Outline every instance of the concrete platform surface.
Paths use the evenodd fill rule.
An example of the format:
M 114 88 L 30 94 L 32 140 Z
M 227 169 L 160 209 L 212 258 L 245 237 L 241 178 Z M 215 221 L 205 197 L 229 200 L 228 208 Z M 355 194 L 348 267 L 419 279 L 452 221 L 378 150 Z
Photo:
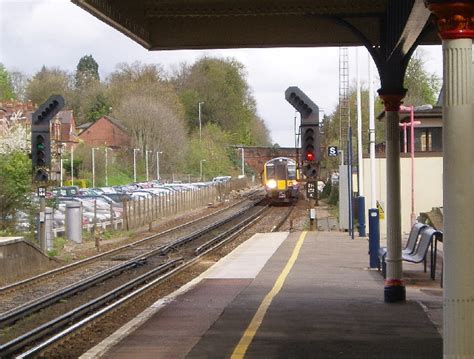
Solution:
M 87 353 L 82 357 L 132 358 L 365 358 L 442 358 L 442 339 L 426 310 L 440 305 L 441 297 L 426 296 L 419 288 L 407 290 L 407 302 L 402 304 L 384 304 L 383 299 L 383 280 L 379 272 L 368 270 L 367 239 L 351 240 L 346 234 L 337 232 L 296 233 L 257 234 L 201 276 L 172 295 L 159 301 L 142 316 Z

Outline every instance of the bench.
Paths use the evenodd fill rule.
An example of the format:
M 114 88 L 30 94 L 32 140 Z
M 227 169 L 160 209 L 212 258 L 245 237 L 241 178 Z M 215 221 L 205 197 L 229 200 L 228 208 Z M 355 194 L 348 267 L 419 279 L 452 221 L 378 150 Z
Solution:
M 424 270 L 426 273 L 426 268 L 428 249 L 432 248 L 431 249 L 430 254 L 430 273 L 431 279 L 435 280 L 436 260 L 436 253 L 434 253 L 434 242 L 436 238 L 442 236 L 442 232 L 438 231 L 431 227 L 423 229 L 421 236 L 415 249 L 413 253 L 402 253 L 402 260 L 413 263 L 424 263 Z M 386 273 L 385 256 L 383 256 L 382 261 L 382 270 L 384 278 L 386 277 Z
M 429 226 L 423 223 L 415 223 L 412 227 L 409 234 L 407 242 L 405 247 L 402 251 L 402 254 L 412 254 L 415 250 L 417 242 L 421 232 Z M 383 268 L 385 264 L 385 257 L 387 253 L 387 247 L 380 247 L 378 254 L 379 260 L 379 271 L 382 265 L 382 271 L 385 274 L 385 268 Z

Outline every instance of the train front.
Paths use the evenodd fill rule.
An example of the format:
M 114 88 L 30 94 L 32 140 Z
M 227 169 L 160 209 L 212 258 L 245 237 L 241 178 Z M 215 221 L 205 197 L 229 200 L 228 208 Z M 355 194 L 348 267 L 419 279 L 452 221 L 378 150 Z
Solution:
M 273 203 L 288 203 L 298 198 L 299 186 L 296 167 L 296 162 L 290 159 L 284 158 L 277 158 L 267 162 L 265 165 L 265 183 L 264 183 L 268 199 Z

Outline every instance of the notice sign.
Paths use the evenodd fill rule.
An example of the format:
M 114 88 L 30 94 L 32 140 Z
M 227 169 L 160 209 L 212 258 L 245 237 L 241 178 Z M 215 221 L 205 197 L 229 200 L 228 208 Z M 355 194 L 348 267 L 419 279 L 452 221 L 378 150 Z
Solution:
M 317 197 L 317 186 L 316 182 L 310 181 L 312 182 L 307 182 L 306 187 L 307 193 L 306 191 L 307 198 L 316 199 Z
M 328 156 L 331 157 L 337 157 L 338 153 L 338 151 L 337 146 L 328 146 Z
M 46 187 L 38 187 L 37 191 L 38 197 L 46 197 Z
M 380 220 L 384 220 L 385 218 L 385 214 L 384 209 L 382 205 L 379 201 L 376 201 L 377 208 L 379 212 L 379 218 Z

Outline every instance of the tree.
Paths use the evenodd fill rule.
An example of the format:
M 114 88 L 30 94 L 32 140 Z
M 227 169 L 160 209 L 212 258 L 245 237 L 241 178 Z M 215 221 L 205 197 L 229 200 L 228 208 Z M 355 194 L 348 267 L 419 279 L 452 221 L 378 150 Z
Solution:
M 176 172 L 183 169 L 184 159 L 187 152 L 187 135 L 184 121 L 174 110 L 170 108 L 164 103 L 149 95 L 137 94 L 132 94 L 121 102 L 118 106 L 113 108 L 113 115 L 122 122 L 131 134 L 133 146 L 141 149 L 142 155 L 147 150 L 151 150 L 154 156 L 159 150 L 163 152 L 160 170 L 164 173 Z
M 198 133 L 194 132 L 191 137 L 186 159 L 188 173 L 192 173 L 196 176 L 200 174 L 200 164 L 201 160 L 206 160 L 203 163 L 203 174 L 208 178 L 220 175 L 234 175 L 238 173 L 230 157 L 235 157 L 235 152 L 229 145 L 231 135 L 222 130 L 217 124 L 208 124 L 203 127 L 202 134 L 202 140 L 200 141 Z
M 30 141 L 31 133 L 28 127 L 27 127 L 22 124 L 14 124 L 14 125 L 5 129 L 4 132 L 0 138 L 0 154 L 6 155 L 16 151 L 20 151 L 25 153 L 30 152 L 31 148 L 29 147 L 31 146 Z
M 105 115 L 107 115 L 111 112 L 111 108 L 106 97 L 103 92 L 99 92 L 95 97 L 95 101 L 91 105 L 91 106 L 87 111 L 85 115 L 86 121 L 90 122 L 94 122 Z
M 338 104 L 334 112 L 330 115 L 323 118 L 323 134 L 321 138 L 322 146 L 326 152 L 328 146 L 339 146 L 340 120 L 340 105 Z M 369 98 L 369 93 L 367 87 L 362 86 L 361 91 L 362 132 L 363 153 L 368 153 L 369 133 L 369 110 L 368 106 Z M 350 119 L 353 131 L 352 141 L 353 145 L 353 159 L 357 159 L 357 132 L 356 103 L 357 89 L 355 83 L 350 87 L 348 95 L 348 100 L 350 108 L 351 119 Z M 329 158 L 324 152 L 321 167 L 326 169 L 326 174 L 336 170 L 339 162 L 337 158 Z M 381 121 L 375 120 L 376 143 L 385 142 L 385 122 Z M 380 100 L 375 101 L 375 115 L 383 111 L 383 106 Z M 342 150 L 347 151 L 347 137 L 342 140 Z M 343 123 L 344 129 L 347 134 L 347 123 Z M 348 154 L 344 153 L 345 157 Z
M 0 63 L 0 100 L 2 101 L 14 99 L 16 98 L 10 75 L 2 63 Z
M 256 113 L 256 104 L 246 80 L 245 68 L 241 63 L 233 59 L 223 59 L 204 57 L 190 66 L 183 64 L 173 75 L 171 80 L 175 86 L 185 109 L 185 116 L 189 131 L 192 132 L 198 130 L 198 103 L 203 102 L 201 117 L 202 126 L 211 123 L 219 125 L 225 131 L 233 135 L 230 139 L 232 143 L 249 145 L 266 144 L 270 142 L 267 131 L 263 129 L 265 125 L 258 117 Z M 258 128 L 258 133 L 253 132 Z
M 11 71 L 10 74 L 11 83 L 17 100 L 24 102 L 27 100 L 26 88 L 30 78 L 20 71 Z
M 75 78 L 75 84 L 77 88 L 83 87 L 88 85 L 91 81 L 100 81 L 99 71 L 98 73 L 99 66 L 98 64 L 92 56 L 93 55 L 88 55 L 82 57 L 79 61 L 76 71 Z
M 15 151 L 8 154 L 0 154 L 0 229 L 4 230 L 8 229 L 12 229 L 15 223 L 15 217 L 19 210 L 25 210 L 28 206 L 30 202 L 28 194 L 31 190 L 31 163 L 26 154 L 20 151 Z
M 87 122 L 93 122 L 101 117 L 110 113 L 110 104 L 106 95 L 106 87 L 100 81 L 99 71 L 99 65 L 90 54 L 80 59 L 76 68 L 75 79 L 75 87 L 70 100 L 70 104 L 76 116 L 77 123 L 81 124 Z
M 41 70 L 33 76 L 33 77 L 29 82 L 26 89 L 27 98 L 36 104 L 40 105 L 49 98 L 52 94 L 60 94 L 65 98 L 67 103 L 69 103 L 71 96 L 71 75 L 64 71 L 58 68 L 48 68 L 43 66 Z
M 436 102 L 438 97 L 440 86 L 440 79 L 436 74 L 427 72 L 426 69 L 424 54 L 422 50 L 417 50 L 414 54 L 409 63 L 406 71 L 404 85 L 408 90 L 408 91 L 404 99 L 404 104 L 418 106 L 428 104 L 434 105 Z

